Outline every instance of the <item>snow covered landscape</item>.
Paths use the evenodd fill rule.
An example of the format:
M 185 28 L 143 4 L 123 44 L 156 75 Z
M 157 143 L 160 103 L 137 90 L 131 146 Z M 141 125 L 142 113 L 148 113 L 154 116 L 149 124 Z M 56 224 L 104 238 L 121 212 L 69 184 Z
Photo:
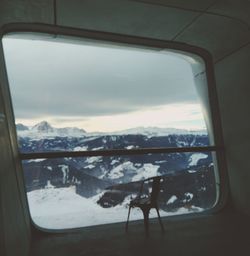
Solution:
M 109 208 L 104 208 L 97 204 L 97 201 L 102 195 L 97 195 L 91 198 L 87 199 L 76 194 L 75 187 L 73 186 L 66 188 L 49 188 L 40 190 L 36 190 L 28 193 L 28 200 L 32 218 L 35 224 L 44 228 L 51 229 L 74 228 L 111 223 L 122 222 L 126 221 L 128 213 L 128 204 L 131 198 L 126 198 L 122 204 Z M 167 212 L 160 209 L 160 216 L 168 216 L 202 211 L 202 209 L 198 207 L 192 207 L 191 209 L 185 208 L 181 208 L 174 212 Z M 142 212 L 139 208 L 135 208 L 131 211 L 130 220 L 138 220 L 143 218 Z M 150 218 L 154 218 L 158 216 L 153 208 L 150 212 Z
M 161 216 L 168 216 L 202 211 L 213 206 L 216 199 L 214 168 L 211 152 L 185 152 L 187 153 L 153 154 L 122 156 L 69 157 L 54 159 L 32 159 L 23 161 L 23 168 L 29 205 L 32 218 L 36 225 L 49 229 L 59 229 L 81 227 L 126 221 L 129 201 L 138 193 L 142 181 L 150 177 L 161 176 L 162 180 L 158 202 Z M 54 128 L 48 122 L 44 121 L 30 128 L 18 123 L 17 128 L 20 150 L 25 153 L 38 152 L 65 151 L 107 150 L 112 149 L 125 149 L 157 147 L 185 147 L 206 146 L 210 145 L 206 131 L 191 131 L 175 129 L 151 127 L 147 128 L 137 128 L 111 133 L 87 133 L 83 129 L 73 128 Z M 136 208 L 131 211 L 131 220 L 142 219 L 142 212 Z M 147 185 L 144 192 L 149 195 L 151 186 Z M 150 213 L 150 217 L 156 217 L 156 212 L 153 208 Z

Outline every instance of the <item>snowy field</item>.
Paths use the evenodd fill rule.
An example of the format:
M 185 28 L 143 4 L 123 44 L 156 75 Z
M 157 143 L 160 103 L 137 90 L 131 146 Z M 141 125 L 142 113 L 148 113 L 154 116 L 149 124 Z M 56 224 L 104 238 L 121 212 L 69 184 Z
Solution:
M 52 229 L 61 229 L 83 227 L 104 224 L 110 223 L 123 222 L 127 220 L 128 208 L 128 204 L 130 200 L 130 197 L 126 198 L 122 204 L 109 208 L 104 208 L 96 203 L 103 194 L 100 194 L 88 199 L 80 196 L 75 193 L 75 186 L 65 188 L 50 188 L 32 191 L 27 193 L 31 216 L 35 224 L 43 228 Z M 193 209 L 180 208 L 178 211 L 169 213 L 162 210 L 160 210 L 160 216 L 167 216 L 202 211 L 202 208 L 191 208 Z M 138 208 L 131 209 L 130 220 L 138 220 L 143 218 L 142 211 Z M 150 218 L 157 217 L 156 211 L 153 208 L 150 213 Z

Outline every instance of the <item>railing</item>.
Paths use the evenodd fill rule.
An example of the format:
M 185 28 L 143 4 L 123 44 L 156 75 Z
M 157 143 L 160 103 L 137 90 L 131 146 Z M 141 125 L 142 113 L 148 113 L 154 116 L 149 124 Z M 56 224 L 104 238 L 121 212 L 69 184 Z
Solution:
M 105 150 L 83 151 L 67 151 L 57 152 L 59 151 L 53 152 L 50 151 L 48 152 L 22 153 L 20 153 L 20 156 L 21 160 L 36 159 L 47 158 L 51 158 L 74 157 L 79 157 L 102 156 L 108 156 L 131 155 L 136 155 L 153 154 L 170 153 L 174 153 L 197 152 L 208 152 L 217 151 L 221 149 L 221 147 L 215 146 L 206 146 L 202 147 L 190 147 L 160 148 L 153 148 L 127 149 L 115 149 Z
M 102 183 L 96 187 L 91 187 L 91 182 L 84 176 L 78 176 L 73 190 L 67 189 L 72 185 L 71 181 L 64 183 L 62 175 L 56 176 L 57 174 L 49 179 L 52 183 L 53 187 L 46 187 L 47 180 L 44 180 L 42 176 L 40 185 L 32 181 L 26 180 L 27 195 L 29 200 L 29 205 L 32 219 L 36 225 L 48 229 L 60 229 L 90 226 L 94 225 L 124 221 L 127 217 L 126 198 L 135 194 L 138 190 L 135 184 L 141 182 L 141 180 L 120 180 L 112 185 Z M 168 216 L 186 213 L 199 212 L 213 207 L 217 201 L 218 193 L 217 186 L 218 184 L 214 176 L 214 167 L 208 164 L 206 169 L 202 165 L 196 169 L 200 171 L 195 172 L 192 165 L 191 171 L 179 169 L 175 176 L 170 172 L 168 176 L 160 173 L 162 182 L 159 199 L 158 201 L 162 216 Z M 20 160 L 39 159 L 55 159 L 55 166 L 59 166 L 62 158 L 81 157 L 105 156 L 103 157 L 146 155 L 152 154 L 163 154 L 213 152 L 217 153 L 224 148 L 216 146 L 203 146 L 201 147 L 175 147 L 123 149 L 95 150 L 91 151 L 55 151 L 27 153 L 20 153 Z M 44 165 L 43 161 L 31 164 L 29 168 L 25 169 L 25 165 L 29 166 L 29 162 L 23 162 L 24 171 L 27 178 L 32 171 L 34 166 L 38 168 L 34 168 L 34 177 L 39 179 L 42 172 L 47 170 L 50 176 L 50 169 L 38 167 Z M 66 205 L 75 200 L 78 202 L 75 209 L 69 214 Z M 141 214 L 134 211 L 132 216 L 134 220 L 141 219 Z M 93 207 L 93 213 L 85 215 L 87 207 Z M 49 160 L 44 166 L 53 166 L 53 161 Z M 99 213 L 101 218 L 93 220 L 92 216 L 98 216 Z M 174 195 L 178 195 L 178 198 L 172 200 Z M 181 182 L 188 176 L 185 183 Z M 101 192 L 95 192 L 98 187 Z M 66 192 L 70 195 L 64 198 Z M 48 201 L 50 207 L 46 208 Z M 61 188 L 57 191 L 53 188 Z M 69 164 L 66 160 L 65 165 Z M 148 179 L 145 177 L 143 182 Z M 55 174 L 58 169 L 55 168 Z M 152 175 L 156 175 L 153 171 Z M 78 214 L 82 211 L 82 215 Z

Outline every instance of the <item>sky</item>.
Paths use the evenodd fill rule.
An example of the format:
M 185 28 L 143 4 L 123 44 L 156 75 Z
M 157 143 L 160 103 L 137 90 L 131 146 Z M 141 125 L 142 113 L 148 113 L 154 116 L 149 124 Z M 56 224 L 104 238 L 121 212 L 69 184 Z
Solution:
M 32 126 L 41 120 L 46 120 L 56 127 L 77 127 L 82 128 L 89 132 L 101 131 L 108 132 L 138 127 L 146 127 L 177 128 L 193 130 L 206 128 L 204 122 L 194 83 L 193 75 L 190 63 L 178 54 L 171 53 L 165 50 L 146 49 L 123 46 L 117 46 L 101 43 L 63 41 L 55 38 L 45 40 L 37 39 L 33 40 L 25 38 L 7 36 L 3 40 L 5 58 L 16 122 Z

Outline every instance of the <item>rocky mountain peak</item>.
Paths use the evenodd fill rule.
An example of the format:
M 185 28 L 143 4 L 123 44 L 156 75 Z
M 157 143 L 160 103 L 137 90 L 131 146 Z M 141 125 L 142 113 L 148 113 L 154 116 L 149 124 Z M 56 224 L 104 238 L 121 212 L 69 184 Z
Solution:
M 29 130 L 28 126 L 26 126 L 20 123 L 19 123 L 15 125 L 17 126 L 16 127 L 17 131 L 24 131 Z
M 49 132 L 53 132 L 54 130 L 52 126 L 46 121 L 41 121 L 43 122 L 40 122 L 32 127 L 32 130 L 40 132 L 44 132 L 48 133 Z

